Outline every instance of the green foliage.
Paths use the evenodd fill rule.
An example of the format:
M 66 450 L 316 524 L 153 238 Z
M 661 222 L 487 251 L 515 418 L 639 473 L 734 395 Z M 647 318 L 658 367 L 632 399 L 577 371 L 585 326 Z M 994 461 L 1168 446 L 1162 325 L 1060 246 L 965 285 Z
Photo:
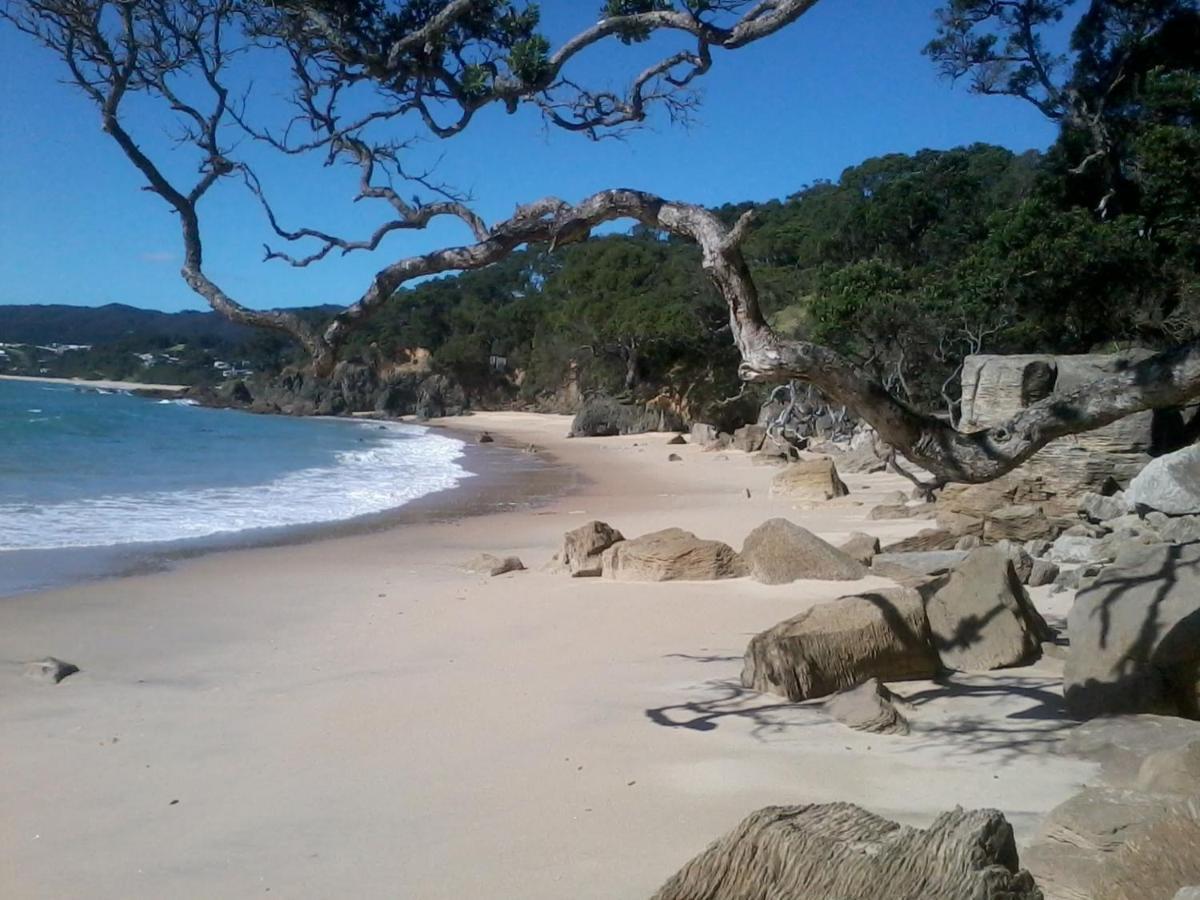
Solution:
M 601 13 L 602 18 L 609 18 L 631 16 L 656 11 L 670 10 L 672 6 L 671 0 L 605 0 Z M 648 39 L 652 31 L 649 25 L 630 24 L 622 28 L 618 33 L 620 40 L 627 45 Z

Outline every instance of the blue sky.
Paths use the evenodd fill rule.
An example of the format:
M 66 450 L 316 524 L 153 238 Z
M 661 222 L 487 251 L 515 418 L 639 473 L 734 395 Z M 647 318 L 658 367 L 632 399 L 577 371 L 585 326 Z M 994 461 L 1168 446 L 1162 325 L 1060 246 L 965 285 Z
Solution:
M 920 49 L 932 34 L 935 3 L 924 0 L 826 0 L 781 34 L 735 53 L 721 53 L 703 82 L 704 104 L 690 130 L 659 119 L 621 141 L 591 142 L 578 135 L 547 131 L 533 112 L 509 116 L 494 108 L 477 117 L 469 131 L 450 141 L 430 141 L 416 150 L 419 158 L 440 160 L 438 172 L 446 181 L 471 191 L 477 208 L 489 222 L 510 215 L 516 205 L 551 194 L 573 201 L 601 188 L 630 187 L 701 204 L 782 197 L 819 178 L 835 179 L 847 167 L 878 154 L 990 141 L 1018 151 L 1049 146 L 1055 129 L 1026 104 L 1003 98 L 978 98 L 938 78 Z M 0 115 L 0 303 L 122 303 L 167 310 L 205 308 L 178 277 L 180 252 L 177 224 L 161 199 L 141 189 L 140 178 L 98 128 L 98 114 L 78 91 L 62 83 L 58 61 L 9 27 L 0 26 L 0 79 L 6 88 Z M 257 208 L 232 181 L 204 200 L 207 269 L 229 294 L 252 308 L 354 301 L 376 270 L 395 258 L 470 239 L 464 228 L 446 221 L 425 233 L 393 235 L 378 252 L 335 259 L 301 270 L 262 260 L 261 246 L 271 237 Z M 258 163 L 286 224 L 335 228 L 356 237 L 369 234 L 385 211 L 368 203 L 350 204 L 356 175 L 350 170 L 331 171 L 311 162 L 264 160 Z M 607 44 L 582 58 L 570 74 L 604 84 L 636 70 L 644 55 L 669 45 L 629 48 Z M 558 38 L 592 22 L 600 0 L 543 0 L 545 30 Z M 162 122 L 134 108 L 128 125 L 145 147 L 184 173 L 188 161 L 171 150 Z M 266 104 L 273 87 L 259 82 L 252 98 Z

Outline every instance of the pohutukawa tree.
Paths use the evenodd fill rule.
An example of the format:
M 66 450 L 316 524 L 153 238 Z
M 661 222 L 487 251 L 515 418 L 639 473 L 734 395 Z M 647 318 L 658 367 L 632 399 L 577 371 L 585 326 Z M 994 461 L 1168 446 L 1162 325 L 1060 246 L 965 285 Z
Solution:
M 751 224 L 748 214 L 729 227 L 706 208 L 626 188 L 607 189 L 572 204 L 552 197 L 524 204 L 504 222 L 488 223 L 472 210 L 465 196 L 408 167 L 410 145 L 395 132 L 412 124 L 438 138 L 450 138 L 470 127 L 477 112 L 491 105 L 537 108 L 551 126 L 598 138 L 641 123 L 657 107 L 673 118 L 685 118 L 697 103 L 691 87 L 713 67 L 720 53 L 744 48 L 797 22 L 817 0 L 605 0 L 599 21 L 554 48 L 540 31 L 536 5 L 515 0 L 142 0 L 6 0 L 0 16 L 62 58 L 73 81 L 99 108 L 103 129 L 179 219 L 184 252 L 183 279 L 217 311 L 237 322 L 286 332 L 307 350 L 315 374 L 329 374 L 349 333 L 409 282 L 428 275 L 487 267 L 529 243 L 560 245 L 585 239 L 601 224 L 626 219 L 693 241 L 701 248 L 703 269 L 726 302 L 743 380 L 754 382 L 806 381 L 876 426 L 882 438 L 943 481 L 981 482 L 1003 475 L 1055 438 L 1098 427 L 1143 409 L 1176 406 L 1200 394 L 1200 346 L 1187 345 L 1068 395 L 1053 396 L 1019 413 L 1003 426 L 966 434 L 900 400 L 845 358 L 825 346 L 776 336 L 760 309 L 754 278 L 739 248 Z M 380 268 L 362 293 L 321 329 L 288 312 L 253 310 L 237 302 L 205 272 L 200 204 L 216 184 L 239 182 L 257 197 L 281 246 L 267 249 L 267 258 L 303 268 L 334 254 L 380 250 L 392 233 L 422 229 L 439 217 L 458 219 L 471 237 L 464 244 L 395 260 Z M 377 200 L 388 216 L 369 236 L 354 238 L 282 223 L 252 165 L 235 151 L 248 136 L 285 154 L 322 154 L 328 163 L 347 163 L 359 169 L 357 200 Z M 182 126 L 182 142 L 199 153 L 198 171 L 187 184 L 168 176 L 160 160 L 152 159 L 129 131 L 123 108 L 132 94 L 147 98 Z M 681 48 L 631 76 L 622 92 L 591 87 L 574 76 L 572 63 L 584 52 L 615 42 L 642 42 L 655 35 L 675 36 Z M 273 128 L 256 119 L 235 82 L 241 59 L 265 54 L 285 61 L 290 73 L 291 120 Z M 1025 1 L 974 6 L 1030 6 Z

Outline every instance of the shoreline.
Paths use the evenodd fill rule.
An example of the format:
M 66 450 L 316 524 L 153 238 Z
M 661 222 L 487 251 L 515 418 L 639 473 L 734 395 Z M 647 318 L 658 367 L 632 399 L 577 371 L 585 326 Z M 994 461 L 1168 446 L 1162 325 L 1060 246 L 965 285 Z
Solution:
M 0 602 L 23 595 L 157 572 L 168 572 L 189 561 L 212 555 L 299 545 L 402 528 L 413 524 L 454 520 L 519 507 L 533 508 L 566 492 L 577 476 L 548 454 L 527 455 L 518 445 L 501 439 L 486 448 L 474 443 L 472 431 L 460 431 L 443 420 L 428 430 L 456 439 L 463 444 L 458 464 L 469 473 L 450 488 L 434 491 L 394 508 L 353 518 L 230 532 L 173 541 L 14 551 L 1 553 L 16 573 L 9 584 L 0 582 Z M 408 418 L 371 419 L 376 421 L 425 426 Z M 51 578 L 27 576 L 22 584 L 20 571 L 53 573 Z
M 907 824 L 922 825 L 953 805 L 1002 809 L 1023 845 L 1033 836 L 1041 816 L 1090 778 L 1096 766 L 1057 755 L 1053 748 L 1072 725 L 1054 710 L 1063 664 L 1053 658 L 1002 672 L 890 685 L 916 703 L 910 737 L 858 733 L 832 721 L 819 703 L 795 704 L 740 688 L 741 657 L 750 636 L 818 602 L 887 585 L 883 578 L 770 586 L 747 580 L 653 584 L 570 578 L 543 570 L 569 529 L 598 518 L 632 536 L 673 525 L 735 546 L 765 519 L 782 515 L 834 542 L 859 529 L 892 541 L 921 529 L 923 521 L 867 519 L 876 500 L 905 484 L 897 475 L 846 475 L 850 501 L 803 508 L 769 496 L 774 469 L 737 452 L 708 453 L 693 445 L 666 446 L 667 434 L 565 440 L 567 418 L 523 413 L 481 413 L 427 424 L 461 437 L 486 430 L 514 447 L 534 443 L 571 477 L 568 489 L 534 508 L 495 504 L 490 512 L 287 546 L 205 555 L 160 572 L 16 597 L 0 603 L 0 802 L 10 814 L 0 824 L 0 879 L 10 897 L 195 898 L 273 893 L 291 898 L 342 896 L 492 897 L 549 900 L 648 896 L 681 865 L 754 809 L 773 804 L 850 801 Z M 19 661 L 47 655 L 73 662 L 82 670 L 56 687 L 21 678 Z M 465 573 L 461 563 L 482 552 L 519 556 L 529 569 L 493 578 Z M 1036 589 L 1038 605 L 1056 617 L 1070 597 Z
M 95 390 L 122 390 L 132 392 L 179 393 L 189 389 L 189 385 L 174 385 L 97 379 L 96 380 L 38 376 L 0 375 L 0 381 L 55 384 Z

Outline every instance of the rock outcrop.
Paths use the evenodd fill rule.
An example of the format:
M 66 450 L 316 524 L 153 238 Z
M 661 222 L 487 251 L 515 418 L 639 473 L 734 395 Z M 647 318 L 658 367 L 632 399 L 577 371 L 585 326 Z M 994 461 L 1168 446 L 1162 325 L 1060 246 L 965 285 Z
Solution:
M 654 431 L 679 431 L 683 426 L 678 416 L 660 408 L 652 408 L 643 404 L 627 404 L 608 397 L 597 397 L 585 401 L 573 420 L 570 434 L 576 437 L 595 437 L 642 433 Z
M 785 584 L 801 579 L 831 580 L 840 581 L 860 579 L 867 574 L 866 567 L 807 530 L 783 518 L 770 519 L 752 531 L 745 540 L 741 555 L 752 577 L 765 584 Z
M 770 490 L 771 496 L 794 500 L 813 501 L 821 501 L 847 495 L 849 490 L 839 476 L 833 460 L 828 458 L 808 459 L 789 464 L 773 478 Z
M 892 552 L 878 553 L 872 560 L 872 570 L 875 575 L 896 579 L 911 579 L 915 577 L 934 575 L 948 572 L 963 562 L 968 557 L 968 551 L 951 550 Z
M 743 687 L 784 696 L 793 702 L 820 697 L 861 684 L 872 677 L 885 681 L 932 677 L 940 666 L 931 642 L 923 598 L 915 589 L 897 588 L 843 598 L 816 606 L 753 637 L 746 651 L 741 678 Z
M 936 900 L 1041 900 L 1042 895 L 1028 872 L 1021 870 L 1011 827 L 998 810 L 956 810 L 939 815 L 926 830 L 902 826 L 847 802 L 818 805 L 767 807 L 754 813 L 686 865 L 657 892 L 651 900 Z
M 1067 620 L 1071 649 L 1064 672 L 1064 691 L 1069 710 L 1082 717 L 1147 711 L 1200 719 L 1200 544 L 1176 545 L 1132 545 L 1128 547 L 1090 583 L 1080 588 Z
M 654 582 L 684 580 L 696 581 L 740 577 L 747 574 L 747 567 L 739 555 L 727 545 L 718 541 L 700 539 L 696 535 L 678 528 L 671 528 L 616 543 L 603 552 L 601 564 L 603 577 L 620 581 L 643 581 Z
M 573 577 L 599 577 L 602 573 L 602 555 L 605 550 L 624 539 L 621 533 L 606 523 L 594 520 L 584 525 L 565 533 L 560 558 L 568 573 Z
M 864 565 L 870 565 L 874 556 L 880 552 L 880 542 L 878 538 L 862 532 L 852 532 L 840 547 L 841 552 Z
M 80 671 L 77 665 L 52 657 L 47 657 L 40 660 L 27 663 L 24 668 L 25 677 L 52 684 L 57 684 Z
M 926 608 L 932 639 L 942 665 L 949 670 L 982 671 L 1017 665 L 1034 660 L 1040 655 L 1041 642 L 1051 640 L 1053 636 L 1044 620 L 1033 605 L 1021 584 L 1010 558 L 999 548 L 976 549 L 940 583 L 928 589 Z

